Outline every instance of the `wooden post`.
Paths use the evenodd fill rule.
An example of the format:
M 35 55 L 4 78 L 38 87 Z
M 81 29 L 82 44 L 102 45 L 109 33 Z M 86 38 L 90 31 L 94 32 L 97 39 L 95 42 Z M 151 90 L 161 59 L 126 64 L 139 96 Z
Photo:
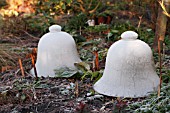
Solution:
M 158 40 L 158 46 L 159 60 L 159 72 L 160 80 L 158 88 L 158 98 L 160 95 L 162 82 L 162 58 L 161 49 L 162 41 Z
M 153 47 L 155 51 L 158 51 L 158 43 L 160 43 L 159 41 L 163 41 L 161 43 L 164 41 L 164 39 L 166 31 L 167 21 L 167 17 L 163 12 L 163 10 L 161 6 L 160 7 L 159 5 L 158 14 L 156 25 L 155 37 Z M 170 0 L 163 0 L 164 4 L 165 7 L 167 12 L 169 12 L 170 6 Z M 163 45 L 161 44 L 160 47 L 162 48 Z
M 159 66 L 160 70 L 159 68 L 160 78 L 160 83 L 158 89 L 158 96 L 160 96 L 162 81 L 162 53 L 164 40 L 166 31 L 167 21 L 167 17 L 163 12 L 165 9 L 168 13 L 169 12 L 170 6 L 170 0 L 162 0 L 164 1 L 160 2 L 160 5 L 158 10 L 158 14 L 156 26 L 155 38 L 154 43 L 154 47 L 153 47 L 155 51 L 158 51 L 159 55 L 159 61 L 160 67 Z M 161 8 L 165 8 L 164 10 Z M 163 6 L 163 7 L 161 6 L 162 4 Z

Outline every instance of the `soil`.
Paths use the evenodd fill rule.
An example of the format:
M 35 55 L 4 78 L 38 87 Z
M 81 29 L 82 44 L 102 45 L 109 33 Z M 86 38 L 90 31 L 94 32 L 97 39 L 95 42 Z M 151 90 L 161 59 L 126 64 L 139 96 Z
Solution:
M 0 64 L 1 69 L 0 78 L 0 113 L 126 113 L 125 108 L 127 104 L 133 101 L 138 101 L 144 98 L 133 99 L 129 99 L 110 97 L 103 95 L 101 95 L 94 91 L 93 88 L 94 81 L 87 77 L 83 81 L 79 78 L 73 78 L 75 77 L 69 78 L 39 78 L 37 79 L 28 73 L 32 66 L 30 55 L 32 52 L 33 48 L 37 48 L 37 44 L 39 40 L 39 38 L 33 36 L 26 32 L 25 32 L 21 35 L 15 36 L 11 35 L 1 38 L 0 46 L 1 46 L 0 52 L 1 66 Z M 21 59 L 24 70 L 24 76 L 21 72 L 20 65 L 19 67 L 18 59 Z M 170 68 L 170 63 L 167 61 L 167 68 Z M 104 62 L 103 64 L 99 67 L 104 67 Z
M 29 112 L 38 113 L 85 113 L 89 112 L 93 113 L 102 112 L 109 113 L 107 112 L 114 110 L 113 106 L 117 104 L 117 101 L 111 101 L 115 98 L 107 97 L 102 95 L 94 96 L 97 94 L 90 94 L 90 90 L 93 90 L 92 86 L 92 82 L 88 79 L 84 81 L 72 79 L 66 79 L 46 78 L 42 78 L 38 81 L 40 81 L 40 85 L 37 87 L 26 88 L 22 88 L 21 90 L 16 89 L 17 86 L 14 85 L 17 80 L 22 84 L 24 84 L 21 82 L 30 82 L 35 82 L 34 78 L 28 77 L 25 78 L 15 78 L 12 82 L 11 80 L 5 83 L 4 81 L 2 85 L 1 84 L 1 88 L 5 86 L 6 89 L 3 89 L 6 94 L 1 94 L 1 98 L 0 99 L 1 101 L 0 106 L 1 104 L 0 111 L 2 113 L 9 113 L 13 112 L 18 113 L 18 112 L 25 113 L 31 113 Z M 76 82 L 78 82 L 78 89 L 75 89 L 74 84 L 75 86 Z M 25 98 L 23 99 L 22 95 L 25 95 Z M 75 90 L 79 92 L 76 93 Z M 5 76 L 7 75 L 2 75 Z
M 17 37 L 11 36 L 2 38 L 0 43 L 1 47 L 1 60 L 0 87 L 0 113 L 106 113 L 113 112 L 113 110 L 118 111 L 123 111 L 126 105 L 126 101 L 119 98 L 109 97 L 99 94 L 93 90 L 94 81 L 87 77 L 83 81 L 79 78 L 39 78 L 36 81 L 35 77 L 29 74 L 29 71 L 32 67 L 31 59 L 29 56 L 32 52 L 33 48 L 37 48 L 37 45 L 39 38 L 34 37 L 27 33 L 27 34 L 20 36 L 15 36 Z M 19 64 L 18 59 L 21 59 L 21 62 L 24 69 L 24 76 L 22 73 Z

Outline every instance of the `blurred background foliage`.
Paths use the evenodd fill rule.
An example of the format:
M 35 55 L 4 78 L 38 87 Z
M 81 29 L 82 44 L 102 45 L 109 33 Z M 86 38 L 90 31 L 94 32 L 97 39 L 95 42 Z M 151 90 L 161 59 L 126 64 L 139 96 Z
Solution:
M 14 16 L 16 18 L 23 21 L 20 22 L 25 22 L 24 26 L 26 30 L 34 33 L 39 31 L 40 34 L 47 32 L 47 28 L 52 24 L 59 24 L 63 26 L 67 23 L 71 26 L 70 29 L 79 29 L 80 26 L 83 27 L 88 19 L 94 19 L 98 17 L 100 15 L 112 15 L 112 24 L 116 23 L 122 19 L 136 20 L 136 22 L 132 22 L 132 23 L 136 23 L 136 25 L 139 20 L 139 16 L 142 16 L 142 19 L 147 21 L 149 23 L 149 27 L 155 28 L 155 24 L 158 4 L 156 0 L 125 0 L 127 1 L 121 0 L 98 0 L 100 1 L 92 0 L 1 0 L 0 5 L 1 8 L 0 13 L 3 17 L 4 22 L 7 20 L 3 27 L 6 27 L 6 24 L 15 24 L 12 22 L 8 22 L 8 18 L 13 19 Z M 24 24 L 17 24 L 17 26 L 21 26 Z M 81 21 L 76 22 L 76 19 Z M 148 25 L 147 24 L 143 22 L 142 24 Z M 73 26 L 73 22 L 75 22 L 74 24 Z M 22 28 L 24 27 L 20 27 L 18 28 Z
M 12 34 L 21 35 L 24 31 L 37 37 L 41 37 L 44 33 L 48 32 L 48 27 L 53 24 L 58 24 L 62 26 L 63 30 L 71 34 L 75 38 L 76 42 L 84 41 L 83 36 L 91 37 L 90 36 L 100 35 L 106 38 L 106 40 L 110 40 L 114 41 L 119 39 L 121 33 L 127 30 L 133 30 L 139 33 L 139 38 L 151 44 L 153 43 L 153 41 L 159 4 L 157 0 L 97 0 L 99 1 L 93 0 L 1 0 L 0 5 L 0 28 L 1 28 L 0 32 L 3 34 Z M 88 26 L 88 20 L 92 19 L 96 20 L 95 21 L 95 26 Z M 166 36 L 170 34 L 170 29 L 167 29 Z M 170 25 L 168 22 L 168 28 Z

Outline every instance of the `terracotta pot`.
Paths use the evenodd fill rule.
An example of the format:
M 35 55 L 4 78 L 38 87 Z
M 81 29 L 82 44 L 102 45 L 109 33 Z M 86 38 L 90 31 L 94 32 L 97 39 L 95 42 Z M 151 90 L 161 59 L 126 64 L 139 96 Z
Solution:
M 107 15 L 106 24 L 111 24 L 112 18 L 110 15 L 108 17 Z
M 98 24 L 105 24 L 106 20 L 106 17 L 102 16 L 99 16 L 97 20 Z

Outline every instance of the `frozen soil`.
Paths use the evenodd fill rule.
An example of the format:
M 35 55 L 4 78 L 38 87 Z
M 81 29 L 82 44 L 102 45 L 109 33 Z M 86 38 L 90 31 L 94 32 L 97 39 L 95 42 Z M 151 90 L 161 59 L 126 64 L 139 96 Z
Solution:
M 21 36 L 17 37 L 10 36 L 6 38 L 1 38 L 0 46 L 1 44 L 0 53 L 1 66 L 0 81 L 0 113 L 126 113 L 125 107 L 126 107 L 128 103 L 135 101 L 139 101 L 144 98 L 133 99 L 115 98 L 102 95 L 99 94 L 93 90 L 93 85 L 95 81 L 87 77 L 83 80 L 79 78 L 39 78 L 36 80 L 33 76 L 29 74 L 29 70 L 32 68 L 31 64 L 31 60 L 29 56 L 31 52 L 32 48 L 36 48 L 39 38 L 34 37 L 26 34 L 25 36 Z M 170 69 L 169 54 L 166 55 L 167 59 L 162 63 L 166 69 Z M 18 59 L 21 58 L 23 65 L 25 76 L 22 75 L 19 65 Z M 160 64 L 156 62 L 156 66 L 159 67 L 158 64 Z M 104 67 L 104 62 L 103 64 L 99 67 Z
M 1 80 L 0 91 L 1 91 L 0 98 L 0 113 L 32 113 L 30 112 L 37 113 L 98 113 L 100 112 L 105 113 L 112 112 L 113 110 L 117 111 L 121 111 L 126 106 L 127 102 L 127 101 L 98 94 L 94 92 L 92 87 L 93 85 L 93 81 L 92 81 L 88 78 L 82 81 L 83 80 L 78 80 L 74 78 L 67 79 L 51 78 L 39 78 L 36 82 L 35 78 L 32 77 L 28 75 L 25 78 L 17 76 L 12 76 L 16 74 L 13 70 L 10 75 L 6 73 L 5 72 L 2 78 L 1 76 Z
M 83 80 L 79 78 L 40 78 L 39 77 L 37 81 L 33 76 L 29 74 L 29 70 L 32 68 L 31 61 L 29 55 L 32 51 L 32 48 L 36 48 L 39 39 L 35 37 L 31 36 L 24 35 L 26 36 L 17 36 L 19 37 L 10 36 L 5 38 L 1 38 L 1 42 L 0 43 L 1 47 L 0 51 L 1 59 L 1 63 L 0 68 L 1 66 L 0 81 L 0 113 L 107 113 L 115 111 L 116 112 L 124 111 L 124 107 L 127 105 L 127 100 L 123 100 L 120 98 L 106 97 L 108 96 L 101 95 L 94 91 L 93 88 L 94 81 L 87 77 Z M 24 69 L 25 76 L 23 77 L 20 69 L 18 60 L 19 58 L 22 60 L 22 64 Z

